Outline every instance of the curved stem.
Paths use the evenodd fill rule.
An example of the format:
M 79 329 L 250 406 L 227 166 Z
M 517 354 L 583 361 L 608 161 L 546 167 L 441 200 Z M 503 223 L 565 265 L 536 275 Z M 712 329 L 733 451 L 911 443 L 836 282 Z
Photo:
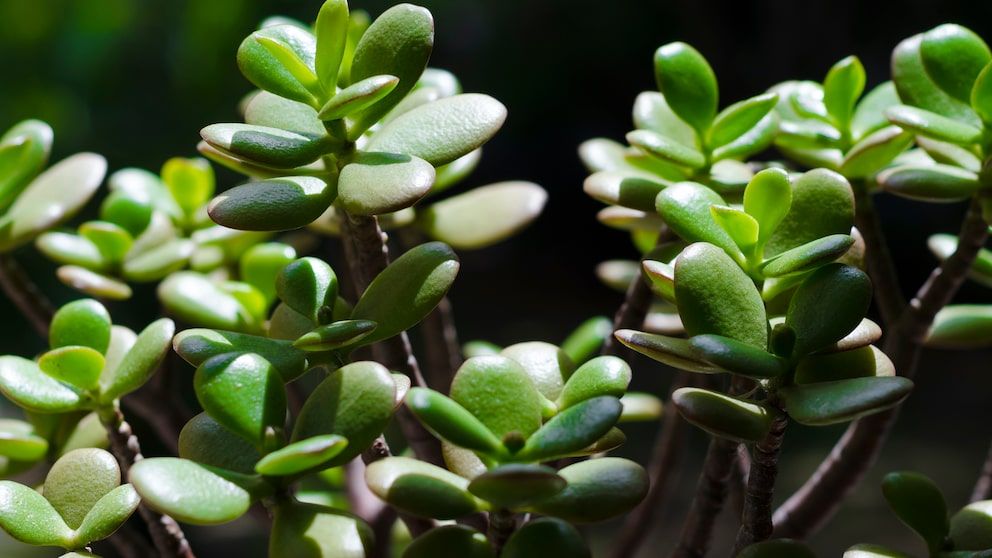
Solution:
M 746 493 L 745 503 L 741 526 L 731 556 L 736 556 L 746 547 L 756 542 L 767 540 L 772 534 L 773 529 L 772 516 L 772 500 L 775 482 L 778 471 L 778 461 L 785 430 L 788 423 L 788 417 L 784 413 L 773 421 L 771 428 L 765 439 L 755 445 Z
M 663 409 L 660 428 L 654 444 L 654 449 L 649 466 L 650 489 L 646 497 L 628 516 L 609 554 L 613 558 L 625 558 L 634 555 L 660 514 L 676 480 L 685 440 L 688 424 L 676 410 L 669 397 Z M 680 387 L 691 385 L 696 379 L 692 373 L 680 371 L 672 387 L 672 391 Z
M 873 284 L 873 298 L 881 316 L 884 325 L 888 326 L 895 323 L 906 307 L 906 301 L 903 295 L 895 266 L 871 197 L 864 179 L 851 182 L 854 188 L 856 205 L 855 224 L 864 241 L 867 270 Z
M 738 443 L 726 439 L 713 437 L 710 442 L 691 506 L 682 529 L 678 544 L 671 554 L 669 558 L 701 558 L 707 554 L 716 518 L 722 510 L 728 494 L 729 483 L 734 472 L 737 455 Z
M 851 424 L 828 456 L 804 485 L 779 507 L 774 516 L 775 536 L 802 539 L 815 532 L 833 516 L 843 499 L 857 485 L 876 458 L 898 415 L 898 407 L 860 419 Z M 901 314 L 888 334 L 883 349 L 892 361 L 898 374 L 911 378 L 915 375 L 918 360 L 926 334 L 937 312 L 949 302 L 967 276 L 976 257 L 988 237 L 988 226 L 981 216 L 981 208 L 977 199 L 973 199 L 961 227 L 957 249 L 930 276 Z
M 181 528 L 173 518 L 150 509 L 141 503 L 137 509 L 146 523 L 155 546 L 161 558 L 196 558 Z M 118 408 L 99 409 L 99 417 L 107 432 L 112 451 L 121 466 L 124 478 L 128 478 L 130 469 L 134 464 L 143 459 L 139 442 Z
M 0 253 L 0 286 L 21 312 L 40 336 L 47 340 L 49 325 L 55 312 L 51 304 L 45 296 L 30 279 L 10 253 Z

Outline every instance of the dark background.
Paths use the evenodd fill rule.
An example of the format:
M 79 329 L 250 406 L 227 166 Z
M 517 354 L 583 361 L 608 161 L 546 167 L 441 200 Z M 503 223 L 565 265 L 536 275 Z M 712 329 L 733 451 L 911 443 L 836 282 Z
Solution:
M 505 103 L 510 114 L 501 132 L 486 146 L 482 164 L 462 188 L 511 179 L 534 180 L 551 194 L 543 218 L 513 240 L 483 251 L 462 253 L 462 272 L 451 294 L 463 339 L 485 338 L 501 344 L 536 339 L 558 342 L 576 325 L 593 314 L 612 314 L 621 298 L 594 279 L 594 268 L 603 260 L 636 256 L 625 235 L 599 225 L 594 215 L 601 206 L 581 192 L 586 173 L 575 152 L 582 141 L 600 136 L 620 140 L 631 127 L 630 108 L 638 92 L 655 88 L 651 56 L 660 45 L 678 40 L 692 44 L 708 58 L 720 82 L 721 106 L 759 93 L 782 79 L 821 79 L 834 62 L 855 53 L 867 68 L 869 88 L 888 78 L 888 55 L 899 40 L 944 22 L 958 22 L 992 39 L 992 3 L 969 0 L 878 2 L 835 0 L 741 2 L 699 1 L 425 0 L 437 23 L 433 65 L 456 73 L 466 91 L 488 93 Z M 209 123 L 238 121 L 237 101 L 252 88 L 239 74 L 234 57 L 238 44 L 265 16 L 279 14 L 310 22 L 321 2 L 315 0 L 0 0 L 0 131 L 29 116 L 47 120 L 56 132 L 53 162 L 78 151 L 97 151 L 108 158 L 111 172 L 130 165 L 157 171 L 169 156 L 194 156 L 199 129 Z M 846 509 L 850 521 L 812 540 L 823 556 L 836 556 L 854 542 L 888 542 L 919 553 L 920 547 L 879 501 L 877 482 L 882 471 L 911 468 L 939 476 L 954 509 L 963 504 L 986 448 L 989 419 L 988 352 L 978 351 L 954 355 L 928 352 L 917 388 L 889 450 L 897 457 L 881 463 Z M 908 293 L 916 289 L 934 263 L 923 246 L 928 233 L 953 231 L 960 205 L 925 205 L 883 197 L 878 201 Z M 781 492 L 788 492 L 823 455 L 837 429 L 819 430 L 808 443 L 803 433 L 788 437 Z M 42 347 L 9 304 L 3 303 L 5 350 L 26 355 Z M 24 249 L 17 254 L 32 275 L 51 287 L 59 304 L 79 296 L 51 282 L 53 267 Z M 634 368 L 642 388 L 660 383 L 648 362 Z M 379 15 L 391 1 L 352 1 L 352 8 Z M 657 541 L 667 549 L 679 520 L 670 517 Z M 132 318 L 140 328 L 145 321 L 139 307 L 129 305 L 114 310 Z M 238 176 L 218 170 L 220 189 L 238 184 Z M 987 300 L 981 288 L 967 287 L 962 300 Z M 696 480 L 687 473 L 682 480 L 688 489 Z

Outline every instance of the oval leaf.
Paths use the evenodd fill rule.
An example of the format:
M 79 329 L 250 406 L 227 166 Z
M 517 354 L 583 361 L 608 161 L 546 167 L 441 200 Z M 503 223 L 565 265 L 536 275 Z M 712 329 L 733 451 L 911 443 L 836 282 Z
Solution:
M 539 186 L 530 182 L 515 181 L 492 184 L 477 188 L 432 204 L 426 208 L 417 212 L 417 226 L 433 238 L 446 243 L 456 249 L 476 249 L 486 247 L 510 237 L 531 223 L 542 212 L 548 196 L 546 191 Z
M 336 197 L 336 187 L 318 178 L 302 176 L 294 176 L 249 183 L 234 187 L 213 199 L 208 208 L 209 216 L 217 223 L 227 227 L 240 230 L 273 231 L 291 230 L 310 224 L 322 214 Z
M 167 514 L 182 522 L 200 525 L 210 525 L 232 521 L 245 513 L 253 502 L 265 492 L 264 487 L 260 486 L 261 480 L 257 477 L 233 473 L 179 458 L 148 458 L 138 462 L 130 469 L 130 480 L 146 505 L 162 513 Z
M 672 395 L 672 403 L 686 420 L 715 436 L 743 443 L 757 442 L 765 438 L 771 426 L 775 413 L 766 406 L 700 388 L 678 388 Z
M 402 154 L 366 151 L 360 153 L 341 170 L 338 180 L 338 197 L 345 210 L 354 215 L 368 216 L 389 213 L 410 207 L 430 191 L 435 179 L 435 170 L 429 163 L 418 157 Z
M 789 416 L 798 423 L 814 426 L 845 422 L 888 409 L 902 402 L 913 388 L 913 383 L 908 378 L 898 377 L 880 377 L 858 378 L 793 386 L 780 389 L 778 393 L 784 402 Z
M 370 489 L 379 497 L 399 509 L 416 516 L 440 519 L 454 519 L 479 511 L 483 507 L 468 490 L 469 481 L 449 471 L 428 463 L 405 457 L 388 457 L 371 463 L 366 467 L 365 479 Z
M 209 358 L 198 366 L 194 375 L 193 382 L 198 400 L 202 406 L 217 422 L 261 448 L 264 444 L 267 430 L 274 427 L 281 428 L 285 422 L 286 406 L 285 386 L 278 373 L 270 363 L 260 356 L 252 353 L 240 354 L 224 354 Z
M 573 523 L 585 523 L 602 521 L 627 512 L 639 503 L 647 493 L 648 485 L 648 477 L 644 469 L 635 462 L 620 458 L 605 457 L 580 462 L 561 469 L 558 474 L 568 482 L 568 486 L 556 495 L 532 506 L 533 510 L 542 514 L 560 518 Z

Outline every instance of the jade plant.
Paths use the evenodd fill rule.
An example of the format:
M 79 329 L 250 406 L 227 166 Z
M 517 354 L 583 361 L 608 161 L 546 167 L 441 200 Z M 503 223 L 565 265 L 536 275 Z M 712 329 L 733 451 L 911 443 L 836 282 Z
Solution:
M 584 193 L 607 205 L 598 215 L 602 224 L 628 231 L 638 259 L 600 266 L 601 279 L 626 293 L 614 317 L 592 316 L 564 340 L 520 339 L 501 347 L 483 340 L 460 343 L 449 296 L 462 265 L 459 253 L 489 247 L 525 228 L 541 213 L 548 195 L 527 180 L 464 186 L 508 113 L 501 101 L 463 89 L 456 75 L 429 65 L 434 39 L 434 18 L 426 8 L 400 3 L 373 18 L 340 0 L 325 0 L 311 22 L 270 17 L 236 47 L 236 66 L 255 89 L 240 104 L 241 121 L 204 125 L 196 158 L 168 157 L 158 173 L 130 166 L 111 172 L 99 197 L 108 164 L 93 152 L 74 155 L 46 169 L 54 132 L 41 120 L 23 120 L 0 138 L 0 284 L 47 345 L 41 352 L 0 355 L 0 390 L 10 405 L 0 423 L 0 526 L 20 544 L 60 547 L 70 556 L 194 556 L 207 527 L 237 520 L 258 526 L 269 557 L 539 557 L 634 556 L 647 538 L 654 514 L 683 527 L 677 539 L 661 541 L 671 556 L 704 556 L 717 544 L 717 514 L 733 509 L 734 542 L 717 551 L 744 558 L 816 557 L 810 537 L 826 523 L 873 464 L 913 388 L 923 347 L 966 348 L 989 344 L 989 306 L 953 300 L 966 278 L 990 285 L 992 254 L 985 248 L 992 211 L 992 53 L 982 38 L 961 25 L 943 24 L 895 45 L 889 80 L 866 92 L 866 68 L 852 55 L 829 67 L 822 82 L 788 81 L 723 107 L 716 74 L 702 53 L 684 42 L 665 43 L 653 55 L 657 89 L 637 95 L 626 140 L 589 139 L 578 150 L 589 172 Z M 905 551 L 863 540 L 848 542 L 846 558 L 988 556 L 992 551 L 992 466 L 987 462 L 968 503 L 951 515 L 936 482 L 916 472 L 891 472 L 881 480 L 884 500 L 921 540 Z M 928 244 L 939 265 L 908 301 L 873 204 L 891 194 L 922 203 L 970 202 L 958 231 L 934 231 Z M 831 453 L 794 494 L 780 499 L 775 487 L 785 435 L 807 437 L 807 427 L 849 424 Z M 709 440 L 691 503 L 684 511 L 667 495 L 688 445 L 687 423 Z M 55 262 L 57 279 L 90 297 L 50 303 L 12 256 L 33 249 Z M 122 301 L 161 308 L 135 326 L 113 322 Z M 651 448 L 627 421 L 659 421 L 657 440 Z M 651 393 L 627 390 L 646 376 L 670 384 Z M 214 163 L 244 178 L 225 185 Z M 202 526 L 187 540 L 182 524 Z M 612 520 L 606 531 L 584 527 Z

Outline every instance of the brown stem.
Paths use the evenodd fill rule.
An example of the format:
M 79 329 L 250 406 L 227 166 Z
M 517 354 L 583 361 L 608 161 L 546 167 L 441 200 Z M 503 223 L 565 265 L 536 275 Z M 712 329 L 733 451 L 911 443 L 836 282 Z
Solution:
M 983 465 L 981 473 L 977 480 L 970 497 L 970 502 L 992 499 L 992 445 L 990 448 Z
M 45 339 L 48 338 L 49 325 L 55 312 L 51 304 L 45 296 L 30 279 L 10 253 L 0 253 L 0 286 L 21 312 L 28 320 L 39 335 Z
M 423 336 L 425 346 L 427 369 L 425 379 L 429 387 L 443 393 L 447 393 L 450 382 L 462 361 L 462 357 L 452 313 L 452 305 L 448 298 L 444 297 L 433 311 L 420 324 L 419 329 Z
M 865 180 L 851 182 L 854 187 L 856 207 L 855 224 L 865 243 L 865 254 L 867 269 L 873 284 L 873 297 L 882 319 L 883 326 L 894 324 L 906 307 L 906 300 L 902 293 L 898 275 L 870 194 Z
M 196 558 L 180 526 L 172 517 L 156 512 L 142 503 L 137 509 L 146 523 L 153 542 L 161 558 Z M 111 444 L 111 449 L 121 466 L 124 478 L 128 478 L 130 469 L 134 464 L 143 459 L 139 442 L 118 407 L 99 410 L 100 419 L 106 430 Z
M 676 410 L 669 397 L 663 409 L 660 428 L 655 441 L 648 472 L 651 482 L 649 491 L 646 497 L 628 516 L 620 531 L 610 553 L 611 558 L 626 558 L 635 554 L 653 525 L 659 520 L 661 513 L 675 483 L 684 445 L 688 425 Z M 689 385 L 695 380 L 692 373 L 680 371 L 673 384 L 672 390 Z
M 775 536 L 802 539 L 814 533 L 833 516 L 842 501 L 857 485 L 876 458 L 898 415 L 898 407 L 853 422 L 828 456 L 800 489 L 795 492 L 774 514 Z M 976 256 L 988 237 L 988 226 L 982 218 L 980 204 L 974 198 L 961 227 L 957 249 L 930 276 L 901 314 L 888 334 L 883 348 L 899 374 L 911 378 L 915 373 L 923 341 L 936 313 L 949 302 L 967 276 Z
M 755 444 L 746 493 L 745 504 L 741 525 L 731 556 L 736 556 L 746 547 L 756 542 L 767 540 L 773 532 L 772 513 L 772 500 L 775 482 L 778 471 L 778 461 L 785 430 L 788 423 L 788 415 L 782 414 L 773 421 L 771 428 L 764 440 Z
M 503 509 L 499 509 L 489 512 L 489 526 L 487 535 L 496 556 L 499 556 L 505 544 L 517 527 L 516 523 L 517 517 L 515 513 L 511 511 Z
M 701 473 L 698 480 L 695 494 L 680 535 L 680 539 L 669 558 L 701 558 L 707 554 L 715 521 L 725 502 L 728 494 L 728 485 L 735 470 L 738 443 L 726 439 L 713 437 L 710 442 Z

